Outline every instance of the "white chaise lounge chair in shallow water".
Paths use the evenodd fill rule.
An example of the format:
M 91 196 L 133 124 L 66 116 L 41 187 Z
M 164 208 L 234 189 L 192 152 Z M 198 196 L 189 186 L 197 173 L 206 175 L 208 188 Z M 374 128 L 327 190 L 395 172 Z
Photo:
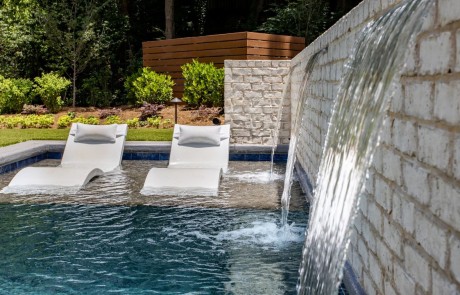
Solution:
M 181 125 L 175 124 L 169 163 L 168 168 L 152 168 L 147 175 L 141 194 L 146 195 L 184 195 L 207 196 L 217 196 L 222 173 L 227 172 L 229 156 L 230 125 L 212 126 L 193 126 Z
M 27 167 L 18 172 L 11 181 L 7 187 L 2 190 L 2 192 L 37 192 L 60 190 L 79 189 L 86 185 L 90 180 L 105 173 L 113 170 L 120 166 L 122 158 L 125 140 L 127 133 L 127 124 L 97 125 L 90 125 L 78 123 L 74 123 L 71 127 L 64 151 L 60 166 L 56 167 Z

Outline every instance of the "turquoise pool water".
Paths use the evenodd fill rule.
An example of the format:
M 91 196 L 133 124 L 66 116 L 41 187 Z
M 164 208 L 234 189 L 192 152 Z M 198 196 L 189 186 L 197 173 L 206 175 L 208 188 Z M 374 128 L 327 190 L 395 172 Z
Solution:
M 0 209 L 0 294 L 213 294 L 295 294 L 303 235 L 307 217 L 304 212 L 293 212 L 290 216 L 292 225 L 288 231 L 280 230 L 278 226 L 280 215 L 279 211 L 248 209 L 171 207 L 162 207 L 139 205 L 135 206 L 59 204 L 1 204 Z

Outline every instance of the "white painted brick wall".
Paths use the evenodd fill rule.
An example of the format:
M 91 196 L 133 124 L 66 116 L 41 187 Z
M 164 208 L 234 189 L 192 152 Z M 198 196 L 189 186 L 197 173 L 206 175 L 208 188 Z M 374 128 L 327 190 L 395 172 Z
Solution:
M 417 117 L 428 120 L 432 118 L 433 101 L 432 96 L 432 82 L 421 82 L 411 80 L 406 83 L 405 88 L 405 95 L 406 99 L 404 102 L 404 110 L 407 115 Z
M 460 98 L 458 95 L 460 92 L 460 82 L 453 80 L 455 81 L 442 81 L 436 82 L 435 90 L 434 105 L 434 116 L 440 120 L 445 121 L 449 124 L 456 125 L 460 125 Z
M 376 150 L 358 214 L 353 227 L 356 232 L 351 240 L 350 249 L 352 256 L 349 260 L 367 294 L 460 294 L 460 0 L 433 0 L 435 3 L 412 47 L 408 48 L 408 54 L 400 80 L 394 87 L 390 108 L 385 119 L 386 125 L 381 132 L 381 144 Z M 381 15 L 386 10 L 397 4 L 401 0 L 365 0 L 291 61 L 291 68 L 304 66 L 311 55 L 325 46 L 329 46 L 327 54 L 316 65 L 311 78 L 311 90 L 301 131 L 298 158 L 310 178 L 315 181 L 333 104 L 344 66 L 360 30 L 368 20 Z M 302 72 L 294 70 L 290 86 L 293 111 L 297 104 Z
M 447 73 L 448 69 L 449 69 L 450 59 L 452 55 L 451 36 L 451 32 L 444 32 L 440 34 L 435 33 L 422 40 L 420 43 L 420 58 L 421 56 L 420 64 L 421 72 L 424 74 L 428 74 Z
M 460 7 L 458 1 L 459 0 L 440 0 L 439 3 L 440 3 L 438 11 L 438 13 L 440 20 L 440 24 L 444 26 L 445 25 L 455 21 L 458 21 L 460 14 Z

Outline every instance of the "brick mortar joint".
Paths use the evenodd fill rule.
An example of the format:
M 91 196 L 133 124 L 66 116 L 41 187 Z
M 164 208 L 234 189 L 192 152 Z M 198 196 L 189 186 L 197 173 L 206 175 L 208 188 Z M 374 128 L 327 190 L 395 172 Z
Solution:
M 412 116 L 402 113 L 391 113 L 387 118 L 392 122 L 390 127 L 393 131 L 393 125 L 394 120 L 397 119 L 405 122 L 412 123 L 416 129 L 423 127 L 428 128 L 432 127 L 434 129 L 438 130 L 442 130 L 449 133 L 449 137 L 450 141 L 455 141 L 455 137 L 460 134 L 460 125 L 453 125 L 443 121 L 437 120 L 430 120 L 422 119 L 418 117 Z M 380 144 L 383 146 L 389 146 L 388 144 L 381 142 Z M 391 138 L 394 138 L 393 132 L 391 130 Z M 451 146 L 450 150 L 454 150 L 454 146 Z M 419 146 L 419 142 L 417 142 L 416 146 Z
M 460 188 L 460 180 L 455 179 L 454 175 L 447 174 L 447 172 L 439 168 L 432 166 L 429 164 L 420 161 L 417 156 L 407 154 L 397 149 L 394 145 L 390 145 L 385 143 L 380 143 L 380 147 L 383 147 L 392 152 L 392 153 L 398 155 L 402 159 L 417 167 L 419 167 L 430 172 L 429 174 L 433 176 L 433 177 L 437 177 L 441 179 L 445 182 L 455 187 Z M 451 151 L 454 150 L 452 144 L 455 144 L 452 142 L 453 138 L 452 137 L 450 143 L 451 145 Z M 449 158 L 449 166 L 452 160 L 452 153 Z M 451 168 L 446 171 L 452 170 Z M 401 163 L 402 165 L 402 160 Z

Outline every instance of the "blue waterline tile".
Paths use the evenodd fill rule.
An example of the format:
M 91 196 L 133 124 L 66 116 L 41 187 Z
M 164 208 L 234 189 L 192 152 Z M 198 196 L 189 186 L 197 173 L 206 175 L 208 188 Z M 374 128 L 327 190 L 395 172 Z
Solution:
M 11 171 L 25 167 L 40 161 L 47 159 L 53 159 L 57 160 L 62 159 L 63 152 L 47 152 L 45 153 L 12 163 L 0 166 L 0 174 L 11 172 Z M 132 153 L 124 153 L 121 160 L 142 160 L 165 161 L 169 160 L 169 153 L 159 153 L 137 152 Z M 229 154 L 229 161 L 271 161 L 271 154 L 247 154 L 239 153 L 237 154 Z M 274 162 L 286 162 L 287 158 L 287 154 L 275 154 L 274 158 Z
M 169 154 L 164 153 L 160 153 L 159 156 L 159 160 L 165 161 L 163 160 L 169 160 Z
M 259 157 L 259 161 L 271 161 L 271 155 L 269 154 L 260 154 Z
M 122 160 L 132 160 L 132 155 L 131 153 L 127 154 L 129 153 L 124 153 L 122 157 Z
M 63 153 L 61 152 L 47 152 L 46 157 L 46 159 L 62 159 Z
M 288 155 L 286 154 L 275 154 L 274 157 L 274 162 L 287 162 Z
M 229 156 L 229 160 L 232 161 L 244 161 L 244 156 L 246 155 L 242 154 L 230 154 Z

